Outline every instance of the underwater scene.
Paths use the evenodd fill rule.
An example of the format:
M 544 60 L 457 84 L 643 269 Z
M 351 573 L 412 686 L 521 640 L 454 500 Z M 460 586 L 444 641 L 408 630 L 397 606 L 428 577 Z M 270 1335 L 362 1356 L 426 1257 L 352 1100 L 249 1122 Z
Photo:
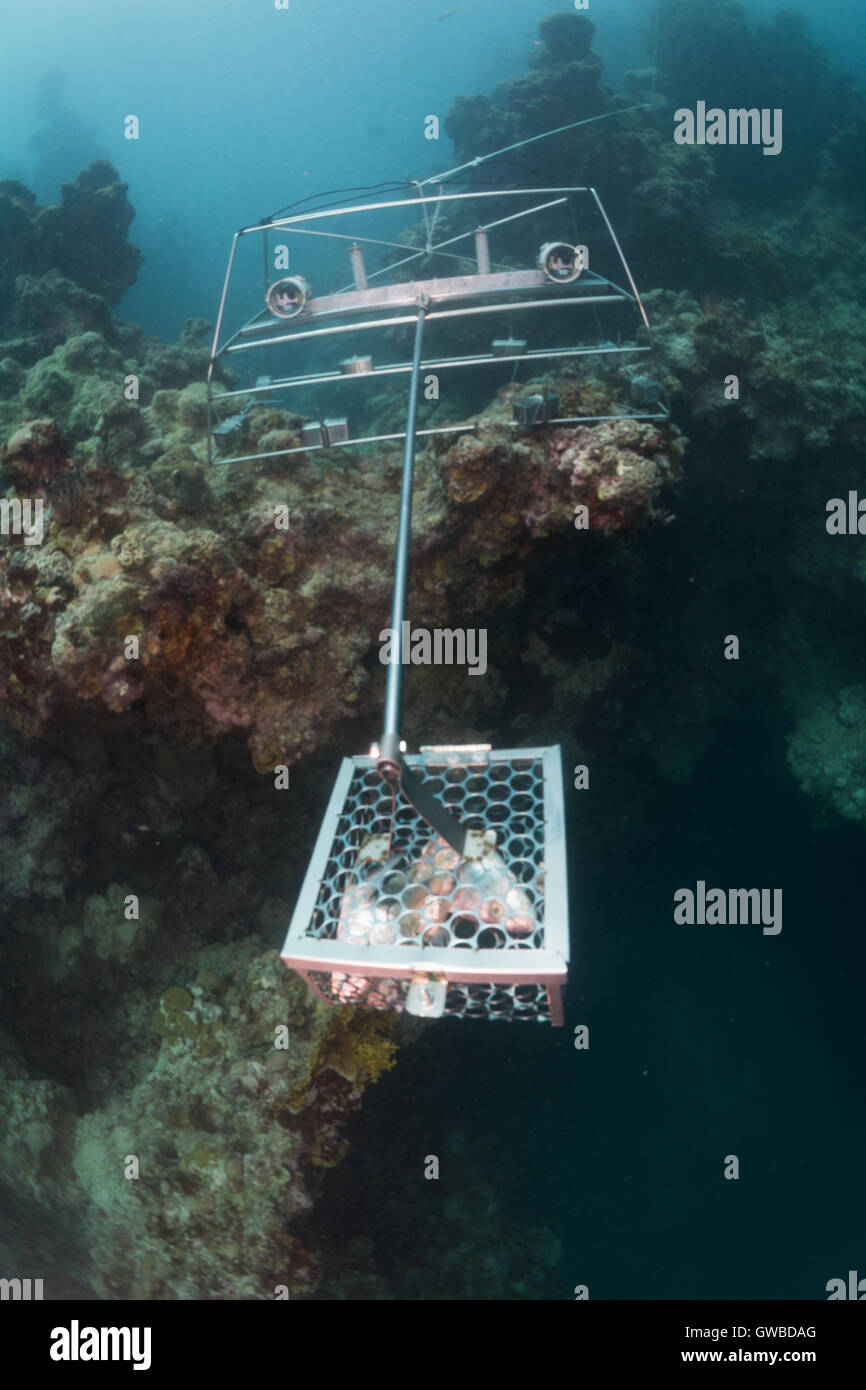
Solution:
M 856 0 L 479 0 L 374 0 L 151 0 L 146 6 L 5 0 L 0 38 L 0 1296 L 70 1302 L 314 1301 L 857 1300 L 866 1298 L 863 866 L 866 862 L 866 20 Z

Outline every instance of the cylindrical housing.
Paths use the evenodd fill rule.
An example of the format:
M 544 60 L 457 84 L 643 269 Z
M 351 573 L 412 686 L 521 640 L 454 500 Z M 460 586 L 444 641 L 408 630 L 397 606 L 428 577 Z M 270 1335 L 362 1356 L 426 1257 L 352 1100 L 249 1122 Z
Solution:
M 477 265 L 479 274 L 489 274 L 491 269 L 487 233 L 482 228 L 478 228 L 475 233 L 475 241 Z
M 577 279 L 585 265 L 582 249 L 563 242 L 550 242 L 544 244 L 539 251 L 537 261 L 538 267 L 547 280 L 557 283 L 568 283 Z
M 280 318 L 294 318 L 302 312 L 311 295 L 311 290 L 307 281 L 302 276 L 289 276 L 273 283 L 268 289 L 266 295 L 266 305 L 270 312 Z
M 355 287 L 358 290 L 364 290 L 368 287 L 366 275 L 362 247 L 358 244 L 353 244 L 349 251 Z

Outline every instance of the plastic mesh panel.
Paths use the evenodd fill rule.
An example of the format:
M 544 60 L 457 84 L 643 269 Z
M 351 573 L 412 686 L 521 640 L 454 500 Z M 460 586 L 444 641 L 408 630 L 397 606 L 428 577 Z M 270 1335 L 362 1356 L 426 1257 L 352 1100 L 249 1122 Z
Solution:
M 405 1006 L 405 997 L 409 987 L 409 981 L 401 979 L 377 979 L 349 973 L 312 971 L 311 976 L 322 995 L 336 1003 L 359 1005 L 373 1009 L 402 1011 Z
M 449 987 L 445 1013 L 466 1018 L 501 1018 L 511 1021 L 550 1021 L 550 1010 L 546 988 L 542 985 L 532 984 L 489 984 L 467 985 L 452 983 Z
M 479 832 L 479 841 L 464 859 L 436 834 L 399 791 L 383 780 L 375 765 L 356 765 L 340 810 L 305 937 L 395 948 L 395 977 L 382 978 L 355 971 L 312 971 L 310 977 L 324 997 L 334 1002 L 403 1011 L 413 971 L 424 970 L 425 947 L 531 952 L 544 946 L 544 764 L 540 755 L 498 757 L 485 751 L 473 758 L 428 754 L 411 767 L 466 828 Z M 449 982 L 444 1012 L 455 1017 L 537 1021 L 551 1020 L 547 989 L 540 983 Z
M 307 935 L 380 945 L 456 947 L 486 949 L 544 946 L 544 797 L 541 759 L 527 758 L 468 765 L 425 764 L 413 769 L 467 828 L 496 834 L 479 858 L 464 858 L 434 834 L 412 805 L 385 783 L 375 768 L 356 768 L 340 815 Z

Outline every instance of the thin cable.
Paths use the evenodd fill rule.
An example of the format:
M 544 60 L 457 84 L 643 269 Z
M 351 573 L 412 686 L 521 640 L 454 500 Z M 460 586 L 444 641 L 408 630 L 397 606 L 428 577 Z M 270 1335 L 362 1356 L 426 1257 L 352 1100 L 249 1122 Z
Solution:
M 270 222 L 295 208 L 317 199 L 345 193 L 373 194 L 385 190 L 397 190 L 414 186 L 420 192 L 428 184 L 437 182 L 441 184 L 454 176 L 497 157 L 554 135 L 566 132 L 603 119 L 649 107 L 652 103 L 640 103 L 629 107 L 603 113 L 530 137 L 488 154 L 479 156 L 442 174 L 432 175 L 423 180 L 390 180 L 367 186 L 350 186 L 311 194 L 259 219 L 257 225 Z M 340 206 L 344 202 L 352 200 L 343 198 L 316 210 L 321 211 Z
M 322 190 L 298 200 L 270 215 L 270 218 L 261 220 L 272 220 L 295 207 L 299 207 L 320 198 L 330 197 L 337 194 L 375 192 L 391 188 L 396 189 L 408 187 L 410 181 L 404 180 L 390 179 L 373 185 L 359 186 L 349 186 L 332 190 Z M 335 205 L 345 200 L 339 199 Z
M 265 223 L 270 222 L 295 208 L 299 207 L 316 199 L 345 193 L 356 194 L 372 193 L 388 190 L 394 191 L 411 186 L 411 180 L 395 180 L 391 179 L 373 185 L 361 186 L 351 186 L 330 190 L 323 190 L 300 199 L 270 214 L 259 219 L 259 223 Z M 339 206 L 341 202 L 350 201 L 350 199 L 340 199 L 327 207 Z
M 466 169 L 475 167 L 491 159 L 557 134 L 566 132 L 603 119 L 633 111 L 647 108 L 650 103 L 639 103 L 632 106 L 598 114 L 592 117 L 583 119 L 520 141 L 486 155 L 481 155 L 443 174 L 435 175 L 417 182 L 420 187 L 433 182 L 443 182 Z

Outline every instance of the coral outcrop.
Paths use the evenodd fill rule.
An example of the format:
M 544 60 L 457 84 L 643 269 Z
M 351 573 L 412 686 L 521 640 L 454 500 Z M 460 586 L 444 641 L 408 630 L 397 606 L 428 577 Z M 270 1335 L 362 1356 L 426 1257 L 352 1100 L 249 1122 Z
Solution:
M 110 307 L 116 305 L 136 278 L 142 259 L 141 251 L 126 240 L 134 212 L 127 198 L 127 187 L 108 160 L 97 160 L 71 183 L 62 185 L 60 206 L 39 207 L 33 194 L 16 179 L 0 182 L 0 243 L 4 248 L 0 260 L 0 330 L 17 321 L 29 328 L 28 314 L 32 301 L 26 297 L 15 306 L 14 289 L 17 276 L 37 276 L 53 271 L 88 294 L 101 297 Z M 62 292 L 58 312 L 65 312 Z
M 802 717 L 788 739 L 788 762 L 803 790 L 817 801 L 824 815 L 832 811 L 846 819 L 866 824 L 866 686 L 846 686 L 833 698 L 827 698 L 805 710 Z
M 0 457 L 12 482 L 44 498 L 47 533 L 42 545 L 17 548 L 6 556 L 0 689 L 5 714 L 27 735 L 45 734 L 68 718 L 121 713 L 144 701 L 154 726 L 176 718 L 166 692 L 198 713 L 208 734 L 243 731 L 262 772 L 320 748 L 347 717 L 371 713 L 380 694 L 374 661 L 379 631 L 388 624 L 388 568 L 395 536 L 399 457 L 392 453 L 361 462 L 343 454 L 268 461 L 236 471 L 205 469 L 203 387 L 151 391 L 149 405 L 129 404 L 121 391 L 130 364 L 94 333 L 69 340 L 27 372 L 18 399 L 27 411 L 54 402 L 55 419 L 30 419 L 12 433 Z M 656 427 L 614 422 L 573 435 L 563 430 L 517 436 L 505 424 L 515 390 L 507 387 L 473 434 L 419 459 L 412 611 L 417 624 L 449 625 L 468 591 L 474 612 L 489 611 L 522 593 L 520 557 L 533 540 L 573 526 L 576 509 L 586 507 L 590 526 L 604 531 L 640 527 L 666 514 L 661 498 L 675 476 L 680 446 Z M 263 406 L 248 416 L 248 442 L 255 453 L 279 428 L 298 445 L 298 420 Z M 577 389 L 566 376 L 561 383 L 566 404 Z
M 484 1153 L 456 1134 L 449 1152 L 465 1176 L 432 1221 L 419 1196 L 406 1199 L 435 1273 L 393 1235 L 406 1212 L 381 1183 L 380 1230 L 327 1229 L 316 1204 L 338 1189 L 364 1088 L 393 1077 L 407 1021 L 321 1007 L 276 957 L 340 752 L 361 750 L 378 734 L 383 683 L 378 634 L 386 626 L 401 463 L 397 451 L 300 453 L 239 465 L 206 463 L 205 321 L 192 319 L 177 344 L 158 343 L 110 313 L 138 270 L 125 185 L 98 161 L 46 209 L 17 181 L 0 183 L 0 464 L 5 517 L 22 497 L 42 507 L 41 543 L 0 536 L 0 897 L 4 952 L 0 1174 L 10 1218 L 7 1250 L 38 1250 L 57 1289 L 77 1298 L 204 1298 L 363 1297 L 514 1297 L 549 1297 L 558 1251 L 551 1236 L 510 1223 Z M 780 99 L 797 63 L 809 66 L 819 98 L 811 186 L 735 204 L 728 164 L 672 142 L 668 109 L 699 76 L 708 23 L 733 83 L 752 36 L 737 5 L 664 4 L 659 59 L 657 111 L 597 122 L 525 155 L 564 183 L 597 184 L 631 255 L 653 324 L 677 425 L 616 419 L 577 428 L 511 429 L 513 398 L 535 387 L 557 393 L 563 410 L 606 415 L 622 383 L 595 362 L 519 385 L 475 387 L 470 433 L 432 441 L 418 456 L 409 614 L 416 625 L 488 628 L 488 679 L 441 667 L 407 682 L 406 737 L 562 744 L 604 776 L 615 812 L 585 818 L 576 834 L 617 873 L 627 826 L 656 806 L 665 782 L 685 786 L 713 739 L 725 736 L 739 695 L 711 658 L 738 612 L 748 612 L 752 677 L 785 714 L 789 771 L 824 816 L 866 822 L 866 692 L 845 609 L 866 579 L 859 539 L 827 536 L 825 502 L 855 486 L 866 402 L 865 267 L 859 224 L 860 107 L 790 17 L 761 29 L 756 49 Z M 548 15 L 528 74 L 456 103 L 448 123 L 458 161 L 632 101 L 606 88 L 586 15 Z M 299 416 L 258 403 L 239 425 L 238 442 L 250 453 L 301 446 Z M 291 790 L 277 791 L 272 770 L 291 763 Z M 395 400 L 383 391 L 371 410 L 389 415 Z M 351 1178 L 333 1208 L 352 1211 Z
M 135 1079 L 80 1115 L 69 1086 L 34 1076 L 8 1039 L 0 1055 L 7 1103 L 0 1128 L 0 1178 L 19 1199 L 50 1205 L 55 1184 L 65 1186 L 56 1221 L 71 1226 L 90 1255 L 84 1275 L 102 1298 L 273 1298 L 279 1284 L 294 1298 L 308 1295 L 318 1279 L 316 1260 L 293 1232 L 300 1215 L 310 1208 L 322 1170 L 337 1162 L 346 1148 L 340 1130 L 366 1085 L 393 1061 L 392 1021 L 350 1010 L 332 1012 L 316 1002 L 254 934 L 242 942 L 201 952 L 189 977 L 178 961 L 174 977 L 188 980 L 150 996 L 139 984 L 127 991 L 123 1008 L 131 1048 L 139 1053 Z M 129 961 L 129 944 L 117 937 L 104 943 L 107 954 Z M 66 967 L 73 970 L 75 950 L 67 941 Z M 87 924 L 77 949 L 86 945 Z

